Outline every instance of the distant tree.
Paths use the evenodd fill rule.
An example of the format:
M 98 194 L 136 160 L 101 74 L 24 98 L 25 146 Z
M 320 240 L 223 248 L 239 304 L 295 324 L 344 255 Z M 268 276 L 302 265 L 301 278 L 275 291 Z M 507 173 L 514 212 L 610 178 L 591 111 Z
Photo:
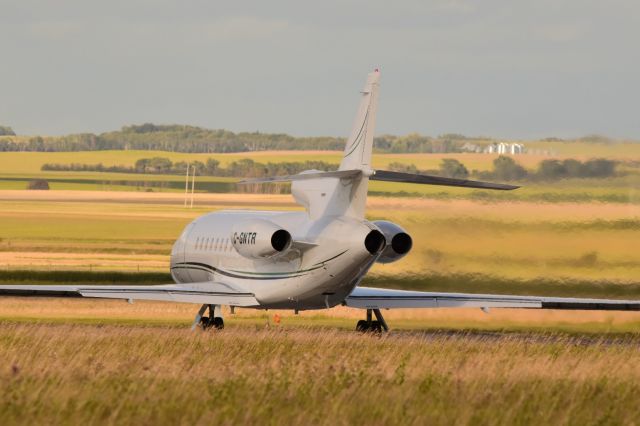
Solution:
M 564 163 L 558 160 L 554 159 L 550 159 L 541 161 L 538 166 L 537 175 L 540 179 L 547 180 L 554 180 L 563 178 L 567 176 L 567 170 Z
M 13 131 L 11 127 L 7 126 L 0 126 L 0 136 L 15 136 L 15 132 Z
M 460 140 L 464 140 L 468 139 L 465 135 L 454 133 L 447 133 L 439 136 L 440 139 Z
M 204 163 L 200 161 L 195 161 L 191 163 L 192 170 L 194 167 L 197 175 L 206 175 L 206 167 Z
M 208 175 L 215 175 L 219 167 L 220 162 L 218 160 L 211 158 L 209 158 L 206 163 L 205 169 Z
M 30 180 L 27 186 L 28 191 L 29 190 L 50 190 L 49 185 L 47 180 L 41 179 L 32 179 L 34 180 Z
M 501 155 L 493 161 L 494 169 L 493 176 L 498 179 L 507 181 L 514 180 L 519 180 L 524 178 L 527 176 L 527 172 L 525 168 L 520 165 L 513 160 L 513 158 Z
M 187 167 L 189 166 L 187 162 L 181 161 L 179 162 L 175 162 L 173 166 L 173 169 L 175 173 L 181 174 L 185 174 L 186 172 Z
M 583 171 L 582 176 L 592 178 L 599 178 L 610 177 L 615 174 L 615 168 L 616 162 L 612 160 L 602 159 L 593 159 L 585 162 L 582 167 Z
M 574 159 L 565 159 L 562 163 L 567 177 L 578 177 L 582 176 L 584 169 L 583 163 L 578 160 Z
M 590 143 L 596 143 L 609 144 L 613 142 L 611 139 L 605 136 L 596 134 L 590 134 L 592 135 L 587 135 L 580 138 L 579 139 L 580 141 Z
M 38 136 L 36 137 L 30 138 L 27 145 L 27 149 L 30 151 L 45 151 L 45 143 L 42 137 Z
M 469 177 L 469 172 L 467 168 L 459 161 L 455 159 L 443 159 L 439 167 L 440 174 L 446 177 L 457 178 L 463 179 Z
M 391 162 L 393 163 L 389 163 L 388 168 L 390 171 L 394 171 L 408 173 L 418 173 L 418 170 L 415 164 L 408 164 L 397 162 Z
M 611 160 L 603 159 L 595 159 L 589 160 L 583 163 L 574 159 L 567 159 L 562 161 L 552 159 L 541 161 L 537 169 L 536 177 L 545 180 L 555 180 L 565 178 L 605 178 L 615 175 L 615 168 L 616 162 Z

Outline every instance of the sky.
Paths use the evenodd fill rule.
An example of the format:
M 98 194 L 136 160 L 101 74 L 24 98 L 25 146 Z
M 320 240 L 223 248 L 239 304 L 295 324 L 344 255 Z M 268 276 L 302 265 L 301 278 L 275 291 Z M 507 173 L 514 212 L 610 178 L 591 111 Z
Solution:
M 617 138 L 640 139 L 640 42 L 640 3 L 636 0 L 544 0 L 528 1 L 498 0 L 336 1 L 308 2 L 298 1 L 126 0 L 0 0 L 0 125 L 10 125 L 18 134 L 58 134 L 111 131 L 132 123 L 186 124 L 237 131 L 283 132 L 299 136 L 346 136 L 349 132 L 367 72 L 381 69 L 381 89 L 376 134 L 405 134 L 416 132 L 431 136 L 447 133 L 522 139 L 602 134 Z

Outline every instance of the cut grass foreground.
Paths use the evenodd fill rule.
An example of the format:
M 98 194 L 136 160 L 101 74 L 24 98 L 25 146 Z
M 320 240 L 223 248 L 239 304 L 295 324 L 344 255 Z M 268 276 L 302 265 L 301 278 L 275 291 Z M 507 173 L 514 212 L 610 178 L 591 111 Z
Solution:
M 633 424 L 638 418 L 637 396 L 640 391 L 639 337 L 580 337 L 545 333 L 534 335 L 460 332 L 456 333 L 399 332 L 380 337 L 332 329 L 297 327 L 238 326 L 214 333 L 190 332 L 182 328 L 112 325 L 33 324 L 4 321 L 0 324 L 0 424 L 411 424 Z

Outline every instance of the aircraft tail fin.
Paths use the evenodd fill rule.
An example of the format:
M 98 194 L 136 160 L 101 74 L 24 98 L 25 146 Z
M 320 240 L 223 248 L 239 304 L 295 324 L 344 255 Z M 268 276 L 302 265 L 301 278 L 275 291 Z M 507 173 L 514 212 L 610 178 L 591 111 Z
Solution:
M 371 160 L 376 119 L 379 85 L 380 73 L 377 69 L 368 75 L 365 85 L 361 93 L 361 100 L 351 133 L 347 141 L 339 170 L 368 169 L 371 167 Z

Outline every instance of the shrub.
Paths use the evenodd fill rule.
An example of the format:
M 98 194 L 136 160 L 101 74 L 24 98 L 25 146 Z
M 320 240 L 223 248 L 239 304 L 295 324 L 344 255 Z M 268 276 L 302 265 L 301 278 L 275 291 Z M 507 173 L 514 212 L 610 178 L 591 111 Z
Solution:
M 467 168 L 459 161 L 455 159 L 443 159 L 439 167 L 440 174 L 446 177 L 453 178 L 458 178 L 463 179 L 469 177 L 469 172 Z
M 41 179 L 32 179 L 34 180 L 30 180 L 27 186 L 28 191 L 29 190 L 49 190 L 50 188 L 47 180 Z
M 493 173 L 496 178 L 502 180 L 518 180 L 522 179 L 528 175 L 526 169 L 517 163 L 510 157 L 505 156 L 501 155 L 493 161 L 494 169 Z

